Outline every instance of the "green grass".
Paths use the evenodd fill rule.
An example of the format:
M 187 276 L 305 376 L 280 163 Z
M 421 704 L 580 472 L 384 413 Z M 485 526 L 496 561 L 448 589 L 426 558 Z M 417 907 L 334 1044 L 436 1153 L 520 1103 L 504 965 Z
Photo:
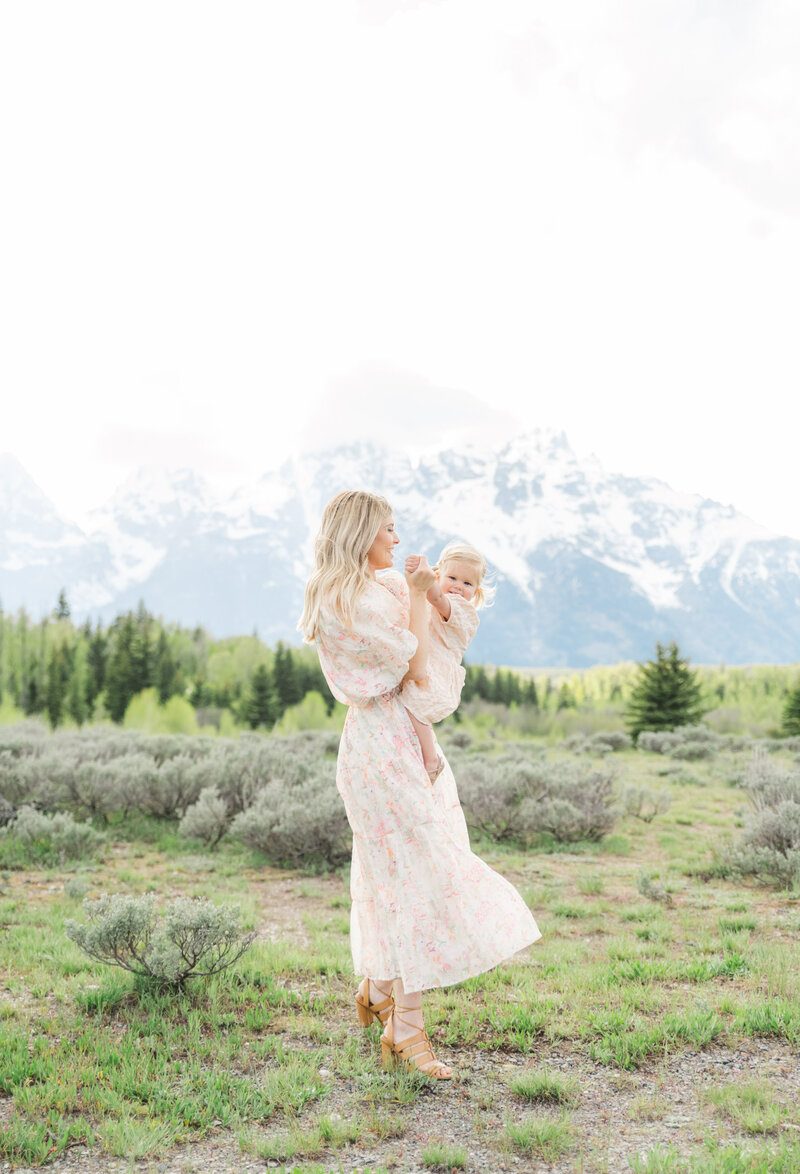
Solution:
M 569 1151 L 574 1141 L 574 1130 L 566 1114 L 558 1118 L 531 1114 L 518 1121 L 506 1121 L 504 1127 L 505 1137 L 515 1150 L 522 1154 L 549 1162 L 554 1161 Z
M 509 1088 L 523 1101 L 550 1104 L 575 1105 L 578 1100 L 577 1081 L 573 1078 L 565 1078 L 551 1071 L 545 1065 L 540 1069 L 536 1069 L 509 1080 Z
M 467 1169 L 467 1149 L 461 1146 L 452 1146 L 440 1141 L 434 1141 L 423 1148 L 421 1156 L 423 1164 L 430 1169 L 447 1171 Z
M 673 823 L 624 819 L 603 843 L 539 852 L 481 842 L 479 852 L 491 867 L 510 873 L 545 934 L 531 951 L 482 974 L 425 995 L 426 1026 L 457 1078 L 436 1088 L 418 1072 L 382 1070 L 377 1028 L 357 1030 L 352 999 L 356 986 L 349 946 L 349 876 L 346 868 L 324 879 L 254 867 L 254 856 L 224 843 L 212 854 L 190 849 L 164 821 L 138 819 L 123 840 L 114 827 L 107 856 L 97 864 L 14 871 L 0 883 L 0 1084 L 10 1124 L 0 1134 L 0 1159 L 37 1167 L 80 1140 L 97 1153 L 154 1159 L 213 1134 L 237 1138 L 244 1152 L 304 1171 L 351 1169 L 357 1155 L 395 1137 L 408 1158 L 431 1169 L 458 1168 L 460 1146 L 418 1140 L 415 1118 L 437 1096 L 460 1106 L 464 1145 L 483 1153 L 497 1144 L 527 1163 L 569 1161 L 579 1141 L 564 1110 L 579 1104 L 580 1074 L 601 1063 L 606 1081 L 630 1081 L 629 1124 L 660 1120 L 673 1109 L 659 1084 L 636 1085 L 683 1051 L 742 1046 L 747 1039 L 767 1039 L 795 1065 L 800 1047 L 800 976 L 790 954 L 800 925 L 798 896 L 703 873 L 718 838 L 730 832 L 743 795 L 714 774 L 714 762 L 692 765 L 703 784 L 655 781 L 664 760 L 624 751 L 613 762 L 636 785 L 670 786 Z M 94 897 L 105 891 L 182 893 L 241 903 L 246 921 L 261 931 L 259 940 L 234 968 L 176 995 L 148 990 L 126 973 L 94 963 L 63 935 L 64 919 L 82 915 L 64 883 L 78 879 Z M 697 1174 L 752 1174 L 789 1174 L 793 1143 L 784 1132 L 798 1121 L 776 1074 L 771 1098 L 745 1083 L 737 1094 L 718 1082 L 696 1106 L 689 1158 L 662 1147 L 638 1158 L 642 1170 Z M 637 876 L 645 869 L 670 891 L 674 904 L 647 901 L 637 892 Z M 265 898 L 274 891 L 281 918 L 282 931 L 270 923 Z M 512 1075 L 494 1064 L 505 1055 L 525 1060 Z M 597 1151 L 598 1137 L 581 1136 L 580 1142 Z M 702 1143 L 712 1129 L 716 1148 Z M 476 1058 L 482 1063 L 460 1084 Z M 507 1125 L 493 1136 L 492 1121 Z
M 700 1099 L 714 1107 L 717 1112 L 730 1120 L 743 1132 L 750 1134 L 774 1134 L 787 1114 L 776 1101 L 774 1088 L 766 1081 L 755 1082 L 729 1085 L 719 1088 L 704 1090 Z

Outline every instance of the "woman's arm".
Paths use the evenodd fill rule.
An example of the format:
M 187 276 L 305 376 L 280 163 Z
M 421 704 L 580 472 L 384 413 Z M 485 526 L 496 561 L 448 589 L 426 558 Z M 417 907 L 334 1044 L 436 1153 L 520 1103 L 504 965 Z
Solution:
M 409 663 L 409 669 L 406 678 L 418 681 L 424 678 L 427 667 L 429 648 L 429 634 L 427 614 L 427 593 L 435 581 L 434 573 L 423 556 L 410 556 L 406 561 L 406 580 L 408 585 L 410 610 L 409 629 L 417 639 L 417 648 Z

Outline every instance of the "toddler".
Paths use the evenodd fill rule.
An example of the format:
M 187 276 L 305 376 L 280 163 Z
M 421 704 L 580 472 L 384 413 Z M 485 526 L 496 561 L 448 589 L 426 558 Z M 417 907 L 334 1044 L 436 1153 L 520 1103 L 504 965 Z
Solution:
M 432 725 L 452 713 L 458 707 L 466 673 L 460 661 L 480 625 L 476 609 L 489 601 L 495 589 L 482 585 L 487 568 L 484 558 L 473 546 L 453 541 L 444 548 L 434 569 L 438 580 L 427 593 L 430 648 L 426 673 L 419 679 L 409 678 L 402 684 L 401 697 L 419 739 L 424 765 L 433 784 L 444 767 L 444 760 L 437 752 Z M 406 569 L 411 572 L 419 565 L 420 556 L 414 555 L 406 559 Z

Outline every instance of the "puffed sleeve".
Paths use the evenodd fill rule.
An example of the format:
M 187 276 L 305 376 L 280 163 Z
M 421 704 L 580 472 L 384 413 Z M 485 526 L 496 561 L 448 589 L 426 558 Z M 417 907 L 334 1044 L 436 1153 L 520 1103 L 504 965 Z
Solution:
M 408 664 L 417 647 L 417 639 L 408 629 L 408 609 L 394 592 L 401 589 L 394 583 L 387 591 L 388 583 L 383 581 L 370 583 L 359 599 L 354 610 L 353 627 L 349 629 L 323 606 L 320 613 L 316 641 L 321 667 L 335 699 L 349 705 L 364 705 L 372 699 L 390 692 L 399 685 L 408 670 Z
M 464 654 L 467 648 L 474 637 L 479 625 L 479 616 L 473 604 L 451 593 L 448 597 L 451 607 L 450 619 L 445 622 L 436 609 L 432 609 L 434 614 L 433 619 L 438 618 L 440 625 L 440 630 L 448 647 L 461 658 Z

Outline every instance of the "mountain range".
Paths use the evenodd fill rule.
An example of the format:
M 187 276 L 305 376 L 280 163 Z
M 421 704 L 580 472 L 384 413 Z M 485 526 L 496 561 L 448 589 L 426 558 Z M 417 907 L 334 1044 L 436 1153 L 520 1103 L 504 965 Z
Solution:
M 659 480 L 607 473 L 594 458 L 579 461 L 562 433 L 541 429 L 497 444 L 464 443 L 445 451 L 415 455 L 371 442 L 337 444 L 296 458 L 231 494 L 217 494 L 195 471 L 141 467 L 81 527 L 63 517 L 12 455 L 0 456 L 0 598 L 6 612 L 23 606 L 35 620 L 53 608 L 60 589 L 65 587 L 76 621 L 89 616 L 107 621 L 143 600 L 151 611 L 186 625 L 202 624 L 216 637 L 257 630 L 262 639 L 298 641 L 296 628 L 315 530 L 325 502 L 342 488 L 366 488 L 385 494 L 393 505 L 403 555 L 421 549 L 433 560 L 445 542 L 457 536 L 480 547 L 494 571 L 498 589 L 495 605 L 481 613 L 481 627 L 467 655 L 471 661 L 524 666 L 582 666 L 650 657 L 656 641 L 677 640 L 683 652 L 699 663 L 791 662 L 800 658 L 800 541 L 775 534 L 729 507 L 697 495 L 675 491 Z

